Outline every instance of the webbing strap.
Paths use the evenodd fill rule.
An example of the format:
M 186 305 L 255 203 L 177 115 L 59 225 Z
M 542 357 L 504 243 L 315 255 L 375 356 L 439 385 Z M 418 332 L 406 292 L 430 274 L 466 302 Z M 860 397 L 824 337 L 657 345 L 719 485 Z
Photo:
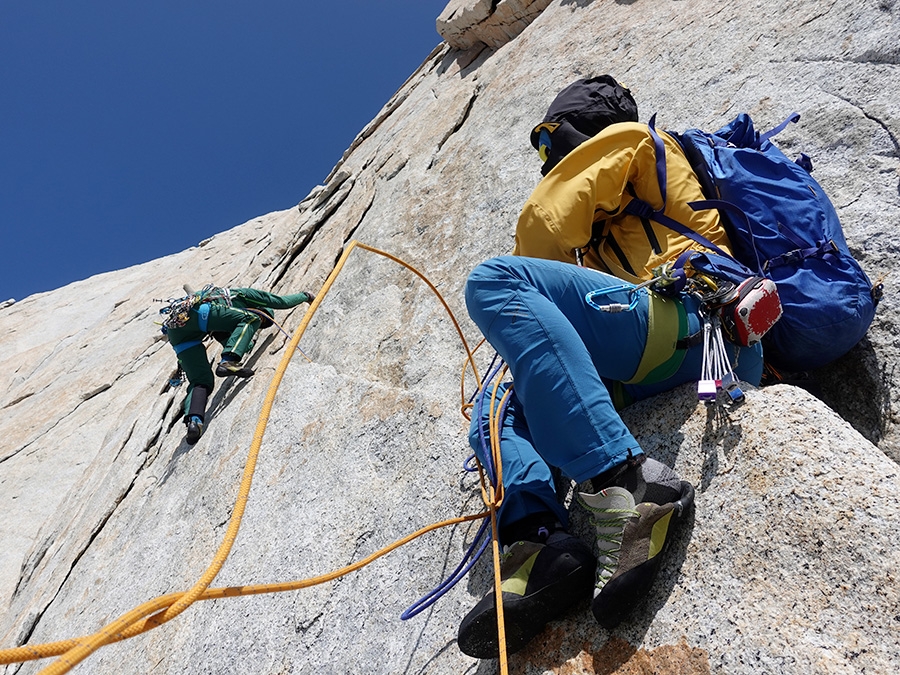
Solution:
M 749 218 L 741 208 L 725 200 L 711 199 L 688 202 L 688 206 L 695 211 L 713 209 L 726 212 L 732 216 L 739 218 L 743 223 L 746 230 L 751 235 L 750 240 L 753 247 L 754 253 L 757 263 L 757 267 L 756 272 L 761 273 L 762 269 L 762 264 L 754 242 L 752 224 Z M 727 258 L 734 259 L 731 255 L 723 252 L 713 245 L 711 245 L 713 250 Z
M 726 258 L 733 259 L 731 255 L 705 237 L 670 217 L 660 211 L 652 214 L 651 218 L 662 225 L 678 233 L 708 249 L 713 251 Z M 713 200 L 706 200 L 706 202 L 690 202 L 688 206 L 707 203 Z
M 631 199 L 624 207 L 625 212 L 643 219 L 651 219 L 700 245 L 725 257 L 733 257 L 702 235 L 668 216 L 664 213 L 667 201 L 667 182 L 666 155 L 664 142 L 655 129 L 655 113 L 648 122 L 648 129 L 654 144 L 656 173 L 663 205 L 661 209 L 656 210 L 642 199 L 636 198 Z M 695 202 L 688 204 L 695 210 L 702 208 L 716 208 L 716 206 L 708 205 L 704 202 Z M 695 208 L 694 204 L 700 205 Z
M 197 309 L 200 330 L 205 333 L 207 330 L 208 320 L 210 312 L 210 303 L 202 303 Z
M 783 265 L 792 264 L 797 265 L 804 259 L 813 257 L 820 258 L 840 253 L 839 249 L 832 239 L 826 242 L 822 242 L 816 246 L 793 250 L 771 259 L 766 262 L 764 268 L 764 272 Z
M 658 134 L 655 129 L 655 120 L 656 116 L 654 112 L 649 121 L 648 128 L 654 144 L 656 163 L 656 170 L 658 182 L 664 209 L 667 202 L 667 177 L 666 156 L 664 143 Z
M 767 140 L 783 131 L 789 124 L 798 122 L 800 118 L 800 114 L 796 112 L 792 112 L 784 121 L 772 129 L 759 135 L 758 142 L 756 146 L 757 149 Z
M 177 355 L 195 346 L 202 344 L 201 340 L 197 339 L 184 342 L 174 345 L 172 345 L 174 350 Z
M 625 384 L 648 384 L 665 379 L 675 372 L 684 358 L 684 351 L 676 349 L 678 341 L 687 330 L 687 321 L 685 309 L 680 301 L 649 292 L 648 297 L 648 328 L 647 341 L 636 372 Z

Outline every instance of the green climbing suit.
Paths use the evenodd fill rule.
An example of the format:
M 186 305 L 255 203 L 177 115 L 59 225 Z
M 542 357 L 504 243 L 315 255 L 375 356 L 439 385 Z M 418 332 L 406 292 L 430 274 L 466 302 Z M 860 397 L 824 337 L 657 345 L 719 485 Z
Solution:
M 202 340 L 209 335 L 223 345 L 223 354 L 231 354 L 239 361 L 252 349 L 255 334 L 263 321 L 260 316 L 246 309 L 288 309 L 312 300 L 312 295 L 304 292 L 282 296 L 251 288 L 231 288 L 230 293 L 230 307 L 227 300 L 217 298 L 202 303 L 191 309 L 189 318 L 183 326 L 167 329 L 168 340 L 175 350 L 180 365 L 188 380 L 188 392 L 184 404 L 185 421 L 191 415 L 205 416 L 206 401 L 214 387 L 214 375 Z M 202 396 L 194 396 L 197 388 L 202 388 Z

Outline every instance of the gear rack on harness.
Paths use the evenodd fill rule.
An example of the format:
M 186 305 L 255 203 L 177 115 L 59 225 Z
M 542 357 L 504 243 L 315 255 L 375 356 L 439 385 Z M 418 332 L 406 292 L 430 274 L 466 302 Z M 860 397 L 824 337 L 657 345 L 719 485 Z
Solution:
M 653 269 L 653 278 L 636 285 L 627 284 L 590 292 L 585 297 L 585 301 L 596 310 L 607 312 L 634 311 L 641 296 L 651 290 L 660 295 L 675 299 L 681 292 L 699 298 L 703 321 L 702 328 L 703 357 L 701 377 L 697 385 L 698 399 L 707 403 L 715 402 L 719 388 L 725 391 L 734 403 L 741 403 L 744 398 L 725 346 L 723 334 L 734 344 L 746 347 L 756 344 L 781 316 L 782 308 L 774 282 L 766 278 L 753 276 L 740 282 L 695 269 L 688 264 L 693 257 L 704 257 L 694 252 L 689 252 L 676 260 Z M 602 296 L 626 290 L 630 296 L 630 302 L 601 304 L 596 301 Z
M 198 291 L 179 298 L 172 298 L 158 301 L 169 303 L 166 307 L 160 308 L 159 313 L 165 317 L 162 323 L 162 332 L 166 333 L 168 329 L 183 327 L 190 317 L 190 311 L 204 302 L 215 301 L 221 301 L 228 306 L 232 306 L 230 290 L 227 288 L 223 288 L 208 284 Z

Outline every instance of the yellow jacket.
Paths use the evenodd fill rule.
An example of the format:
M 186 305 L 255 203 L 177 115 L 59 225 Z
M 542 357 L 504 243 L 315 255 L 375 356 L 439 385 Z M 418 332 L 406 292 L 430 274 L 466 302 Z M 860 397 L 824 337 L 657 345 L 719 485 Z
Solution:
M 576 263 L 576 249 L 582 249 L 585 265 L 635 283 L 652 277 L 652 270 L 688 249 L 705 250 L 698 243 L 658 223 L 621 213 L 634 194 L 657 210 L 663 205 L 657 175 L 654 142 L 646 124 L 627 122 L 614 124 L 576 148 L 544 177 L 525 204 L 518 221 L 514 254 Z M 657 132 L 663 140 L 666 154 L 667 195 L 664 213 L 730 253 L 730 243 L 715 210 L 694 211 L 686 203 L 705 198 L 695 175 L 676 141 L 664 132 Z

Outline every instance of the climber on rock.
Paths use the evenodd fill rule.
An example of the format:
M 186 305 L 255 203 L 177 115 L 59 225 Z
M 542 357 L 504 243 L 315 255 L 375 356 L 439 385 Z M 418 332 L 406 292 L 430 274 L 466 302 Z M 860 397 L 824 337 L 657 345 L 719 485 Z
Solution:
M 179 365 L 188 380 L 188 391 L 184 403 L 184 421 L 187 427 L 186 440 L 189 445 L 195 444 L 203 434 L 207 400 L 214 387 L 213 373 L 203 342 L 208 335 L 219 342 L 223 349 L 219 362 L 215 369 L 215 376 L 248 378 L 254 374 L 253 370 L 241 364 L 242 358 L 253 348 L 256 330 L 273 325 L 274 309 L 288 309 L 313 300 L 314 296 L 307 292 L 281 296 L 251 288 L 221 288 L 208 286 L 196 293 L 189 291 L 187 296 L 173 301 L 160 312 L 166 315 L 162 328 L 176 353 Z
M 667 465 L 648 457 L 616 411 L 625 404 L 701 379 L 705 350 L 699 299 L 690 295 L 666 297 L 600 271 L 554 258 L 557 242 L 542 250 L 536 241 L 527 254 L 492 258 L 476 267 L 468 278 L 465 295 L 469 315 L 508 366 L 514 382 L 501 384 L 497 399 L 512 387 L 499 428 L 503 491 L 498 521 L 499 542 L 506 552 L 500 571 L 507 653 L 519 651 L 551 620 L 593 595 L 592 613 L 607 630 L 619 624 L 649 591 L 673 526 L 693 504 L 694 488 Z M 457 637 L 460 651 L 477 658 L 499 657 L 496 599 L 493 589 L 462 620 Z M 576 497 L 596 527 L 595 548 L 567 530 L 568 513 L 557 494 L 554 472 L 591 487 Z M 550 170 L 520 215 L 517 243 L 538 218 L 550 218 L 558 194 L 547 188 L 574 189 Z M 738 378 L 757 385 L 763 372 L 760 347 L 723 346 Z M 611 79 L 607 124 L 637 121 L 637 109 L 630 94 Z M 473 414 L 469 442 L 484 464 L 492 403 Z M 542 158 L 554 165 L 579 143 L 550 149 L 547 137 L 541 143 Z M 565 223 L 547 222 L 543 233 L 564 228 Z

